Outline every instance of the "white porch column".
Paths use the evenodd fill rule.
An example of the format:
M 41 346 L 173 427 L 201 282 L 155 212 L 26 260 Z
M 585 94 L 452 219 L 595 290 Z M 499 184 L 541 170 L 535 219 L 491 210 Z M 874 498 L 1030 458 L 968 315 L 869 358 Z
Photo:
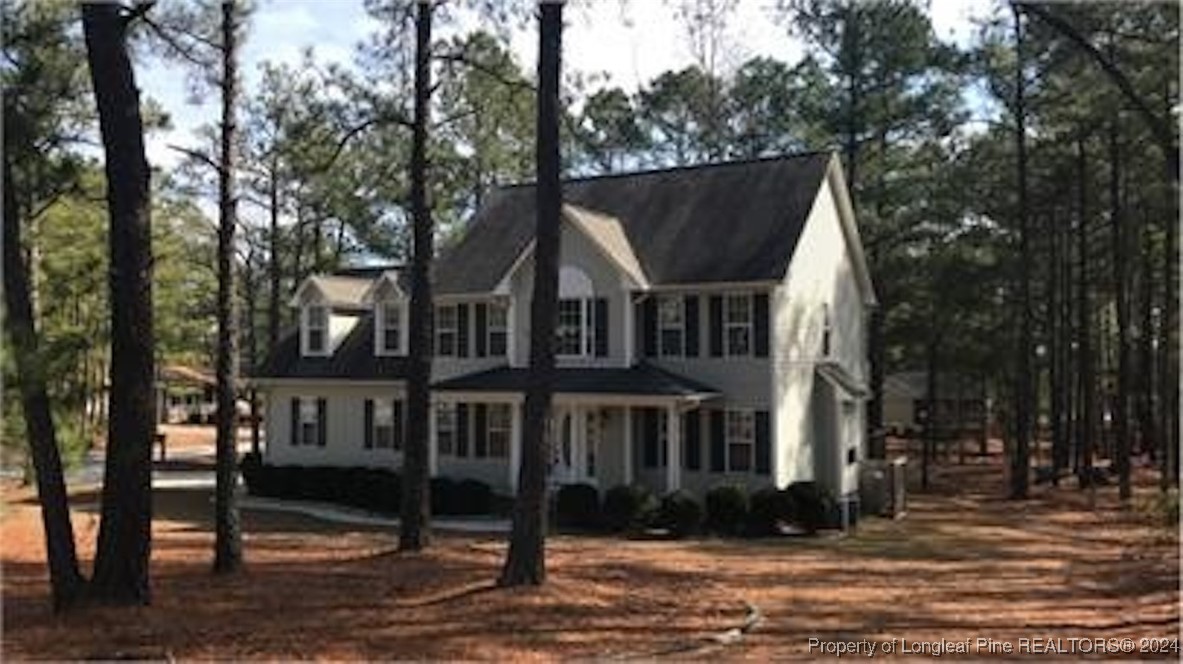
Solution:
M 681 469 L 681 448 L 682 444 L 681 419 L 676 405 L 671 405 L 666 408 L 667 428 L 667 463 L 666 467 L 667 473 L 667 493 L 680 489 Z
M 575 405 L 572 409 L 572 457 L 571 464 L 574 481 L 582 482 L 587 479 L 586 454 L 586 428 L 587 408 Z
M 519 403 L 510 403 L 511 417 L 510 442 L 508 473 L 508 484 L 512 491 L 516 494 L 519 478 L 521 461 L 522 439 L 522 412 L 523 404 Z
M 623 327 L 624 367 L 631 367 L 635 360 L 636 351 L 634 347 L 635 341 L 634 321 L 635 313 L 634 311 L 635 305 L 632 297 L 627 290 L 624 300 Z
M 633 483 L 633 414 L 633 408 L 630 406 L 624 406 L 623 411 L 624 415 L 623 420 L 624 433 L 623 434 L 623 484 L 630 485 Z
M 429 475 L 434 477 L 438 475 L 438 463 L 439 451 L 438 446 L 437 413 L 436 411 L 437 403 L 433 398 L 429 402 L 429 446 L 428 455 Z

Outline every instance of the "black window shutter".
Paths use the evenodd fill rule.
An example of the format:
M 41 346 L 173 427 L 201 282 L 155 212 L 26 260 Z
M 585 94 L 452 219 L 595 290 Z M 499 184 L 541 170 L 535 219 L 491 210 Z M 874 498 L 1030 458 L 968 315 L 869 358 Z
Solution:
M 701 411 L 694 410 L 684 414 L 684 431 L 685 451 L 683 456 L 685 467 L 689 470 L 697 471 L 701 469 L 701 442 L 700 433 Z
M 658 410 L 651 408 L 646 408 L 642 410 L 644 427 L 643 464 L 646 468 L 654 468 L 658 466 L 659 453 L 658 446 L 659 429 Z
M 711 357 L 721 357 L 723 353 L 723 300 L 722 296 L 714 295 L 709 297 L 709 349 Z
M 476 404 L 474 410 L 474 453 L 476 457 L 483 458 L 487 456 L 487 408 L 486 404 Z
M 608 354 L 609 343 L 608 308 L 608 300 L 605 298 L 596 298 L 594 301 L 594 346 L 595 356 L 600 357 L 606 357 Z
M 643 332 L 642 349 L 643 356 L 651 357 L 657 355 L 657 302 L 655 296 L 651 295 L 642 302 L 642 328 Z
M 724 421 L 724 410 L 711 410 L 710 415 L 710 423 L 711 433 L 710 447 L 711 451 L 710 455 L 711 471 L 716 472 L 724 472 L 726 467 L 726 447 Z
M 771 463 L 770 419 L 768 411 L 760 410 L 755 412 L 755 466 L 756 472 L 764 474 L 770 473 Z
M 457 357 L 464 358 L 468 356 L 469 349 L 468 346 L 469 330 L 468 321 L 468 304 L 459 304 L 457 307 Z
M 294 396 L 291 400 L 291 432 L 290 441 L 291 445 L 295 446 L 299 444 L 300 426 L 300 399 Z
M 689 295 L 684 298 L 685 344 L 685 355 L 688 357 L 697 357 L 699 353 L 699 301 L 697 296 Z
M 460 457 L 464 457 L 468 456 L 468 436 L 469 432 L 468 409 L 467 404 L 461 403 L 456 406 L 456 445 L 455 443 L 456 456 Z
M 475 357 L 485 357 L 487 353 L 487 305 L 484 303 L 478 303 L 474 305 L 475 331 Z
M 374 443 L 373 436 L 374 414 L 374 401 L 366 398 L 364 410 L 364 448 L 371 449 Z
M 317 445 L 325 448 L 327 440 L 327 402 L 325 398 L 318 398 L 317 403 L 317 424 L 318 428 L 317 435 Z
M 405 437 L 405 425 L 403 417 L 403 401 L 396 399 L 392 403 L 393 442 L 394 449 L 402 449 Z
M 754 349 L 756 357 L 769 357 L 769 298 L 767 293 L 756 293 L 753 297 L 754 341 Z

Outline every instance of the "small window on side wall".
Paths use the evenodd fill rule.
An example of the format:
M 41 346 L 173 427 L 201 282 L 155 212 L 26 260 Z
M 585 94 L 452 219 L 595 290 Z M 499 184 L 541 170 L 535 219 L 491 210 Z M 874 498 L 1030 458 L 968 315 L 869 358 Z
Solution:
M 822 319 L 822 349 L 821 354 L 823 358 L 828 358 L 831 356 L 832 342 L 832 323 L 830 307 L 828 303 L 823 303 Z

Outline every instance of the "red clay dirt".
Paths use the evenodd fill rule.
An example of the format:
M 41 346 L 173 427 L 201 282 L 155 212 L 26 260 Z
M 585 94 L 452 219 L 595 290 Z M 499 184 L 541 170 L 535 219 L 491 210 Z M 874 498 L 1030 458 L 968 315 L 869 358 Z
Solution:
M 49 613 L 41 527 L 29 491 L 6 486 L 2 521 L 4 659 L 484 659 L 549 660 L 574 657 L 773 658 L 817 657 L 808 640 L 926 641 L 989 638 L 1014 644 L 1021 638 L 1179 638 L 1179 531 L 1151 525 L 1141 512 L 1118 510 L 1114 488 L 1098 490 L 1095 510 L 1076 488 L 1035 487 L 1033 499 L 1019 503 L 1002 499 L 1001 463 L 996 456 L 935 469 L 931 493 L 912 496 L 908 517 L 897 521 L 867 519 L 853 535 L 787 540 L 647 542 L 595 537 L 557 536 L 548 541 L 549 582 L 541 589 L 504 590 L 493 587 L 506 546 L 498 536 L 439 536 L 429 552 L 415 556 L 395 553 L 395 533 L 275 513 L 245 511 L 247 568 L 233 577 L 212 576 L 211 494 L 207 491 L 157 490 L 153 559 L 153 606 L 133 609 L 87 608 L 58 618 Z M 89 559 L 97 532 L 95 492 L 83 491 L 73 495 L 79 548 Z M 759 607 L 764 621 L 737 643 L 721 645 L 703 639 L 743 623 L 746 602 Z M 1139 499 L 1154 493 L 1148 485 L 1139 489 Z

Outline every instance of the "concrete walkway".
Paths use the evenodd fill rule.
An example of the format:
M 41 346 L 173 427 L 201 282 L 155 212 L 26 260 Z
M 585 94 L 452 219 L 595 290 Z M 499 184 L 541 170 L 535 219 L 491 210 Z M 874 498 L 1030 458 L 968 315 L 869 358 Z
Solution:
M 239 500 L 239 506 L 243 509 L 265 510 L 300 514 L 332 522 L 353 525 L 376 526 L 397 528 L 400 521 L 396 518 L 383 517 L 354 509 L 344 508 L 324 503 L 306 501 L 284 500 L 242 495 Z M 474 533 L 504 534 L 510 531 L 510 522 L 506 519 L 490 517 L 437 517 L 432 518 L 431 526 L 435 530 Z

